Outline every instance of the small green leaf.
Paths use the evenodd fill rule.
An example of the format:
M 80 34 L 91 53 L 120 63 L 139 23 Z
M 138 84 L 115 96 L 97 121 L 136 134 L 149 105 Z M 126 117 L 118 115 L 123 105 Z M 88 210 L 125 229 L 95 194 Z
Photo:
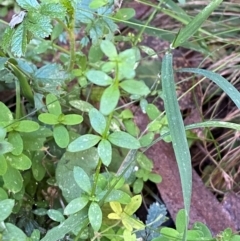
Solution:
M 53 133 L 54 139 L 57 144 L 60 148 L 66 148 L 68 145 L 70 140 L 68 131 L 64 125 L 58 124 L 59 125 L 55 125 L 53 129 Z
M 90 63 L 95 63 L 99 61 L 100 61 L 103 56 L 103 54 L 101 50 L 99 45 L 92 45 L 89 50 L 88 55 L 88 59 Z
M 10 110 L 9 109 L 4 103 L 0 102 L 0 122 L 11 122 L 13 120 L 13 116 Z
M 106 0 L 92 0 L 90 4 L 89 3 L 89 7 L 93 9 L 97 9 L 101 7 L 102 7 L 108 3 L 108 1 Z
M 89 116 L 91 125 L 94 130 L 101 135 L 103 135 L 104 132 L 106 128 L 106 120 L 104 116 L 96 109 L 91 109 L 89 112 Z
M 7 133 L 5 128 L 0 127 L 0 142 L 4 140 L 6 136 L 6 132 Z
M 100 141 L 101 137 L 96 135 L 91 134 L 88 134 L 81 136 L 76 139 L 72 142 L 70 143 L 67 150 L 70 152 L 75 152 L 82 151 L 94 146 Z
M 100 207 L 97 202 L 92 202 L 90 205 L 88 212 L 88 217 L 91 225 L 94 231 L 98 231 L 100 229 L 102 222 L 102 212 Z
M 2 236 L 3 240 L 7 240 L 12 241 L 12 240 L 16 241 L 14 240 L 21 241 L 25 241 L 27 240 L 27 236 L 25 235 L 23 231 L 16 226 L 10 223 L 5 223 L 5 228 L 2 233 Z
M 212 239 L 212 235 L 211 232 L 208 227 L 204 224 L 200 222 L 195 222 L 193 225 L 193 230 L 198 230 L 202 232 L 203 233 L 203 237 L 205 237 L 209 239 Z
M 59 123 L 58 118 L 58 116 L 48 113 L 43 113 L 38 116 L 39 121 L 40 121 L 46 124 L 51 125 L 55 125 Z
M 177 238 L 179 238 L 179 232 L 176 230 L 172 228 L 164 227 L 163 227 L 160 232 L 163 236 L 170 237 L 175 240 Z
M 22 188 L 23 184 L 23 180 L 21 175 L 19 171 L 18 170 L 14 168 L 9 165 L 8 166 L 7 171 L 3 176 L 4 184 L 7 189 L 12 192 L 15 193 L 19 192 Z
M 111 162 L 112 156 L 112 147 L 109 141 L 107 140 L 102 139 L 99 143 L 98 146 L 98 152 L 99 156 L 101 159 L 104 165 L 108 166 Z
M 63 215 L 60 211 L 53 209 L 49 209 L 47 212 L 48 216 L 53 220 L 57 222 L 63 222 L 65 219 Z
M 135 14 L 136 14 L 134 9 L 132 8 L 121 8 L 121 10 L 120 8 L 114 16 L 114 18 L 116 18 L 120 20 L 128 20 L 135 16 Z
M 123 120 L 124 128 L 125 126 L 126 132 L 127 132 L 131 135 L 135 137 L 137 137 L 140 133 L 140 131 L 138 127 L 134 121 L 133 119 L 126 119 L 128 120 Z
M 14 131 L 13 131 L 8 134 L 8 139 L 9 143 L 11 143 L 13 147 L 12 154 L 16 155 L 20 155 L 22 153 L 23 149 L 23 142 L 22 138 L 18 132 Z
M 153 162 L 145 155 L 141 152 L 138 152 L 137 157 L 137 162 L 140 166 L 141 168 L 150 172 L 152 171 L 153 167 Z
M 56 96 L 52 94 L 49 94 L 46 96 L 46 100 L 47 108 L 50 114 L 52 114 L 58 116 L 63 113 L 62 112 L 61 106 L 59 102 L 57 97 Z
M 7 163 L 5 158 L 4 155 L 0 155 L 0 176 L 4 175 L 6 173 L 7 169 Z
M 148 95 L 150 92 L 149 88 L 148 87 L 144 82 L 133 80 L 124 80 L 126 81 L 122 81 L 119 85 L 122 89 L 131 94 L 134 94 L 144 96 Z
M 73 114 L 67 114 L 69 115 L 65 115 L 63 119 L 63 121 L 61 121 L 62 124 L 67 125 L 75 125 L 79 124 L 83 121 L 83 117 L 81 115 Z
M 139 194 L 142 190 L 144 185 L 144 183 L 142 179 L 136 179 L 134 183 L 133 184 L 133 191 L 135 194 Z
M 111 85 L 113 81 L 112 78 L 105 73 L 101 71 L 95 70 L 90 70 L 86 73 L 86 78 L 87 76 L 88 80 L 95 84 L 99 86 L 106 86 Z
M 83 196 L 80 197 L 72 200 L 65 208 L 64 211 L 64 215 L 70 215 L 76 213 L 81 210 L 88 204 L 89 200 L 89 198 L 88 197 L 83 195 Z
M 44 157 L 44 152 L 42 151 L 36 151 L 32 158 L 32 171 L 33 177 L 34 177 L 36 181 L 41 181 L 44 177 L 46 173 L 46 167 L 45 169 L 43 161 Z
M 159 117 L 161 113 L 157 107 L 155 106 L 157 105 L 152 104 L 148 104 L 146 110 L 148 116 L 150 120 L 154 120 L 158 118 L 159 118 Z
M 101 98 L 100 105 L 100 110 L 104 115 L 108 115 L 114 110 L 118 103 L 120 95 L 120 93 L 119 89 L 117 85 L 112 85 L 110 86 L 104 90 L 103 94 Z
M 139 141 L 135 138 L 129 134 L 121 131 L 118 131 L 113 133 L 108 136 L 108 140 L 113 144 L 117 146 L 129 149 L 137 149 L 141 147 Z
M 139 141 L 140 141 L 141 146 L 144 147 L 149 146 L 152 142 L 154 138 L 154 136 L 155 136 L 153 132 L 150 132 L 146 134 L 141 137 Z
M 0 222 L 4 221 L 11 213 L 14 206 L 14 200 L 10 199 L 4 199 L 6 200 L 1 200 L 0 203 L 0 214 L 1 212 L 0 218 Z
M 161 176 L 159 176 L 159 175 L 154 173 L 150 173 L 148 177 L 149 180 L 155 183 L 160 183 L 162 180 Z
M 14 149 L 13 148 L 12 144 L 6 141 L 1 141 L 0 144 L 0 155 L 2 155 L 6 153 L 10 152 Z
M 70 105 L 77 109 L 82 111 L 84 112 L 88 112 L 93 108 L 94 108 L 91 104 L 85 101 L 81 100 L 72 100 L 71 102 L 70 100 Z
M 91 194 L 91 192 L 92 186 L 88 175 L 82 168 L 78 167 L 74 167 L 73 171 L 74 177 L 74 179 L 77 183 L 80 188 L 89 194 Z
M 29 132 L 33 132 L 39 129 L 39 124 L 37 122 L 28 120 L 24 120 L 20 121 L 18 125 L 13 129 L 19 132 L 24 132 L 28 133 Z
M 105 55 L 111 59 L 113 59 L 117 57 L 117 51 L 115 46 L 111 41 L 107 40 L 103 40 L 100 45 L 102 51 Z
M 0 200 L 4 200 L 8 198 L 8 194 L 7 193 L 4 189 L 0 187 Z
M 134 214 L 141 205 L 142 201 L 142 199 L 141 195 L 137 195 L 131 198 L 131 202 L 125 206 L 124 211 L 127 214 L 131 216 L 133 214 Z
M 31 161 L 28 156 L 27 156 L 22 153 L 21 154 L 16 156 L 10 153 L 6 154 L 6 159 L 13 168 L 20 170 L 26 170 L 30 168 L 32 163 L 31 162 Z

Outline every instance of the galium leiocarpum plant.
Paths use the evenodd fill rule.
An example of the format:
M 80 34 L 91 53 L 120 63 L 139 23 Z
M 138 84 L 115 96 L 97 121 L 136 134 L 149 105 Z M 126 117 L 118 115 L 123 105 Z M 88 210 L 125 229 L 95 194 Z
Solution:
M 45 241 L 64 240 L 138 240 L 141 230 L 146 233 L 145 238 L 155 240 L 168 239 L 211 240 L 212 236 L 207 227 L 200 223 L 196 223 L 191 230 L 187 230 L 189 220 L 188 216 L 191 190 L 191 173 L 185 129 L 209 126 L 220 126 L 239 129 L 237 124 L 210 121 L 184 127 L 177 102 L 173 77 L 172 58 L 171 49 L 184 43 L 200 26 L 206 18 L 221 1 L 214 1 L 184 29 L 179 32 L 162 62 L 161 78 L 166 112 L 166 116 L 158 112 L 154 106 L 148 104 L 146 98 L 151 92 L 144 82 L 136 79 L 135 68 L 141 56 L 136 39 L 134 47 L 118 52 L 114 36 L 117 26 L 113 20 L 126 20 L 132 17 L 134 12 L 132 9 L 115 10 L 111 2 L 95 0 L 90 3 L 86 1 L 72 1 L 66 0 L 52 1 L 44 0 L 40 2 L 17 0 L 18 5 L 22 8 L 22 12 L 14 17 L 3 34 L 1 44 L 0 70 L 3 76 L 0 81 L 16 83 L 16 104 L 15 113 L 1 102 L 0 114 L 0 142 L 1 146 L 0 159 L 1 170 L 0 205 L 0 237 L 4 240 L 41 240 Z M 164 138 L 169 134 L 162 129 L 168 126 L 180 170 L 184 197 L 185 210 L 180 210 L 176 222 L 176 229 L 163 228 L 158 230 L 165 218 L 165 211 L 154 206 L 159 216 L 154 218 L 149 208 L 150 216 L 145 225 L 133 215 L 143 201 L 141 195 L 133 196 L 128 185 L 133 184 L 134 192 L 139 193 L 145 180 L 149 179 L 156 182 L 161 180 L 152 171 L 152 163 L 138 150 L 142 147 L 148 148 L 153 142 L 155 132 L 166 133 L 160 138 Z M 131 112 L 122 110 L 124 106 L 118 106 L 122 95 L 140 103 L 142 108 L 152 121 L 145 132 L 141 134 L 134 124 Z M 219 84 L 232 98 L 239 97 L 239 93 L 220 76 L 214 73 L 198 69 L 185 69 L 185 71 L 202 74 Z M 42 63 L 41 59 L 29 55 L 39 53 L 43 54 L 49 51 L 52 55 L 61 52 L 59 63 Z M 87 34 L 78 44 L 76 40 L 80 24 Z M 235 239 L 239 238 L 226 229 L 221 239 Z M 68 93 L 66 84 L 76 77 L 78 81 Z M 87 45 L 91 40 L 92 44 L 87 55 L 79 48 Z M 58 39 L 69 43 L 69 50 L 57 44 Z M 98 93 L 99 107 L 94 98 L 93 92 Z M 21 96 L 25 97 L 29 105 L 22 104 Z M 47 193 L 51 194 L 52 201 L 48 202 Z M 36 66 L 35 61 L 41 61 L 41 67 Z M 141 168 L 135 174 L 133 170 L 137 166 Z M 86 97 L 85 101 L 80 99 L 80 94 Z M 46 220 L 51 220 L 50 225 L 46 225 Z M 57 196 L 52 195 L 55 188 Z M 152 228 L 155 234 L 150 236 Z M 181 129 L 181 134 L 174 132 Z M 126 149 L 131 149 L 127 155 Z M 50 40 L 43 39 L 50 36 Z

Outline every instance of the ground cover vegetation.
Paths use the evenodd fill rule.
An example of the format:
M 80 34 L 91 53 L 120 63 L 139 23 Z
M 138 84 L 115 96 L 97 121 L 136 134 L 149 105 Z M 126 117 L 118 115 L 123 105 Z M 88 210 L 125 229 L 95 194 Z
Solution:
M 174 74 L 174 50 L 179 47 L 183 47 L 207 57 L 214 59 L 213 42 L 218 41 L 218 53 L 228 45 L 229 51 L 238 49 L 239 41 L 235 36 L 239 30 L 232 25 L 234 17 L 226 19 L 224 15 L 219 18 L 218 13 L 226 11 L 228 6 L 234 13 L 238 6 L 221 0 L 213 0 L 194 8 L 191 1 L 160 1 L 155 4 L 140 1 L 143 6 L 151 6 L 152 10 L 145 22 L 135 18 L 135 9 L 125 7 L 121 1 L 95 0 L 73 0 L 18 0 L 16 1 L 0 1 L 0 29 L 0 90 L 2 94 L 0 105 L 0 240 L 36 241 L 73 240 L 126 240 L 166 241 L 171 240 L 225 240 L 238 241 L 240 237 L 229 228 L 214 236 L 205 224 L 198 222 L 189 227 L 189 217 L 192 188 L 192 163 L 189 149 L 194 141 L 190 141 L 193 129 L 204 128 L 205 140 L 211 140 L 214 144 L 217 155 L 213 157 L 220 169 L 211 169 L 210 180 L 215 180 L 218 171 L 223 169 L 228 178 L 237 174 L 236 165 L 230 167 L 224 162 L 217 142 L 212 135 L 211 128 L 222 128 L 229 131 L 224 138 L 231 137 L 240 130 L 239 120 L 240 94 L 237 88 L 238 82 L 229 81 L 216 70 L 227 70 L 226 64 L 220 65 L 211 70 L 185 67 L 178 70 L 179 73 L 191 73 L 193 77 L 202 75 L 214 84 L 215 88 L 211 91 L 204 86 L 208 100 L 205 104 L 222 95 L 228 96 L 236 111 L 232 118 L 218 119 L 214 118 L 219 101 L 213 105 L 210 117 L 208 112 L 201 122 L 184 125 L 183 118 L 176 93 L 177 89 Z M 144 152 L 158 141 L 171 142 L 175 153 L 181 179 L 184 208 L 179 210 L 175 222 L 176 228 L 162 226 L 167 218 L 166 206 L 156 200 L 148 207 L 146 220 L 142 220 L 135 214 L 144 201 L 144 187 L 147 180 L 156 183 L 161 182 L 161 177 L 153 171 L 155 165 Z M 169 41 L 169 47 L 162 52 L 163 60 L 157 59 L 157 74 L 141 79 L 138 74 L 141 69 L 145 58 L 159 55 L 153 49 L 141 43 L 144 33 L 156 36 L 160 39 Z M 174 19 L 178 24 L 175 30 L 171 30 L 149 26 L 157 13 L 161 13 Z M 136 125 L 134 119 L 134 109 L 137 105 L 143 114 L 148 116 L 149 122 L 143 131 Z M 155 103 L 150 101 L 153 97 L 164 101 L 164 109 L 162 112 Z M 213 188 L 221 193 L 227 185 L 222 179 L 221 185 L 217 182 Z M 119 31 L 122 26 L 131 28 L 133 32 Z M 234 187 L 238 187 L 237 179 L 233 179 Z M 237 145 L 236 139 L 231 148 Z

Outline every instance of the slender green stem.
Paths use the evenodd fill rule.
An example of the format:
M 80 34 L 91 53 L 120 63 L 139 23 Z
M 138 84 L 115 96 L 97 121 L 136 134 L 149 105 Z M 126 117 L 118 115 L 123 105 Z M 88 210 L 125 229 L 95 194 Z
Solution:
M 148 19 L 137 35 L 133 44 L 134 46 L 137 45 L 139 39 L 140 39 L 146 28 L 152 20 L 157 12 L 158 12 L 158 8 L 160 7 L 161 3 L 160 1 L 159 3 L 152 13 L 149 17 Z
M 20 89 L 20 85 L 18 80 L 15 81 L 16 91 L 16 106 L 15 115 L 15 119 L 17 119 L 17 120 L 21 118 L 22 117 L 21 112 L 21 104 Z
M 95 172 L 94 183 L 91 194 L 91 196 L 94 196 L 96 191 L 97 183 L 101 168 L 102 162 L 101 157 L 98 162 L 98 164 Z

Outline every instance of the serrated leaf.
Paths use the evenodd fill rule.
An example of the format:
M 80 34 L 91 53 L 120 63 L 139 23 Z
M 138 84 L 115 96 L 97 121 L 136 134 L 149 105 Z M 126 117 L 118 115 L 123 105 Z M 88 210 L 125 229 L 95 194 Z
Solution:
M 75 180 L 79 187 L 83 190 L 89 194 L 91 194 L 91 191 L 92 187 L 91 182 L 88 175 L 82 168 L 78 167 L 74 167 L 73 171 L 74 177 Z
M 37 7 L 38 9 L 40 5 L 39 4 L 37 1 L 38 0 L 16 0 L 19 6 L 23 7 L 22 8 L 27 10 L 29 11 L 33 10 L 32 11 L 37 9 Z
M 94 130 L 101 135 L 103 135 L 106 128 L 106 120 L 104 116 L 96 109 L 91 109 L 89 112 L 89 116 L 91 125 Z
M 28 120 L 23 120 L 21 121 L 20 121 L 18 125 L 14 128 L 15 131 L 28 133 L 29 132 L 33 132 L 38 130 L 40 126 L 39 125 L 37 122 Z
M 122 89 L 131 94 L 133 94 L 145 96 L 149 94 L 150 92 L 149 88 L 148 88 L 144 82 L 133 80 L 124 80 L 126 81 L 122 81 L 119 85 Z
M 14 200 L 10 199 L 6 199 L 1 201 L 0 202 L 0 211 L 1 215 L 0 216 L 0 222 L 4 221 L 11 213 L 14 206 Z
M 21 170 L 26 170 L 30 168 L 32 163 L 31 162 L 31 161 L 28 156 L 24 155 L 23 153 L 19 155 L 16 156 L 10 153 L 9 153 L 7 154 L 6 155 L 6 159 L 11 166 L 16 169 Z
M 15 30 L 16 29 L 13 29 L 9 27 L 7 27 L 2 37 L 1 42 L 1 48 L 2 48 L 4 52 L 6 52 L 10 46 L 12 41 L 12 37 Z
M 60 124 L 56 125 L 55 125 L 53 129 L 53 133 L 54 139 L 57 144 L 60 148 L 66 148 L 68 145 L 70 140 L 68 131 L 64 125 Z
M 13 131 L 8 134 L 8 139 L 9 143 L 11 143 L 13 147 L 12 154 L 16 155 L 20 155 L 22 153 L 23 149 L 23 141 L 19 133 L 14 131 Z M 1 147 L 1 143 L 0 145 Z
M 63 215 L 60 211 L 53 209 L 49 209 L 47 212 L 48 216 L 53 220 L 57 222 L 63 222 L 65 219 Z
M 25 24 L 20 24 L 16 29 L 14 33 L 13 34 L 11 44 L 11 50 L 14 55 L 18 57 L 24 56 L 25 52 L 26 52 L 27 42 L 27 30 Z
M 61 65 L 57 64 L 47 64 L 36 71 L 33 75 L 34 82 L 37 84 L 39 90 L 49 93 L 55 94 L 58 95 L 63 92 L 58 88 L 65 84 L 65 80 L 69 78 L 69 74 L 64 71 Z
M 52 18 L 64 19 L 66 14 L 66 10 L 64 6 L 59 3 L 48 3 L 44 4 L 41 4 L 41 7 L 40 12 L 44 15 L 46 15 Z
M 40 13 L 36 12 L 31 12 L 31 14 L 29 13 L 27 18 L 26 19 L 28 20 L 26 24 L 27 24 L 27 27 L 28 31 L 32 32 L 33 35 L 40 38 L 44 38 L 48 37 L 51 33 L 52 31 L 51 18 L 47 16 L 41 15 Z
M 11 241 L 13 240 L 22 241 L 26 241 L 27 237 L 21 229 L 20 229 L 16 226 L 10 223 L 5 223 L 5 228 L 2 233 L 2 236 L 3 240 L 7 240 Z
M 112 59 L 116 58 L 118 54 L 117 55 L 117 50 L 113 43 L 111 41 L 107 40 L 103 40 L 100 45 L 101 49 L 106 56 L 111 59 Z
M 105 89 L 101 98 L 100 105 L 100 110 L 104 115 L 108 115 L 114 110 L 118 103 L 120 96 L 120 92 L 118 86 L 113 84 L 114 85 L 112 85 Z
M 22 188 L 23 184 L 23 180 L 21 175 L 19 171 L 18 170 L 14 168 L 9 165 L 8 165 L 6 173 L 3 176 L 4 184 L 7 189 L 12 192 L 15 193 L 19 192 Z
M 72 142 L 70 143 L 67 150 L 70 152 L 75 152 L 82 151 L 94 146 L 100 141 L 101 137 L 96 135 L 91 134 L 88 134 L 81 136 L 76 139 Z
M 136 149 L 140 148 L 140 144 L 138 140 L 129 134 L 121 131 L 118 131 L 113 133 L 108 136 L 108 140 L 113 144 L 117 146 L 129 149 Z
M 94 231 L 98 231 L 100 229 L 102 222 L 102 212 L 100 207 L 98 203 L 94 202 L 93 201 L 90 205 L 88 212 L 88 217 L 91 225 Z
M 89 70 L 86 74 L 86 78 L 87 76 L 88 80 L 97 85 L 102 86 L 107 86 L 111 84 L 112 84 L 113 81 L 112 78 L 105 73 L 101 71 L 97 70 Z
M 74 199 L 65 207 L 64 212 L 65 215 L 70 215 L 76 213 L 81 210 L 88 204 L 89 200 L 90 199 L 86 196 L 81 196 L 81 197 Z
M 39 121 L 40 121 L 46 124 L 51 125 L 55 125 L 59 123 L 58 118 L 59 117 L 53 114 L 47 113 L 43 113 L 38 116 Z
M 98 152 L 99 156 L 101 159 L 103 164 L 107 166 L 111 163 L 112 155 L 112 147 L 109 141 L 107 140 L 102 139 L 99 143 L 98 146 Z
M 75 125 L 79 124 L 83 121 L 83 117 L 81 115 L 73 114 L 67 114 L 69 115 L 65 115 L 63 121 L 61 121 L 62 124 L 67 125 Z
M 58 98 L 54 95 L 50 93 L 50 95 L 49 93 L 46 97 L 47 110 L 48 108 L 49 113 L 54 115 L 59 116 L 62 112 L 61 106 L 58 100 Z
M 4 175 L 6 173 L 7 169 L 7 163 L 5 158 L 3 154 L 2 156 L 0 153 L 0 176 Z

